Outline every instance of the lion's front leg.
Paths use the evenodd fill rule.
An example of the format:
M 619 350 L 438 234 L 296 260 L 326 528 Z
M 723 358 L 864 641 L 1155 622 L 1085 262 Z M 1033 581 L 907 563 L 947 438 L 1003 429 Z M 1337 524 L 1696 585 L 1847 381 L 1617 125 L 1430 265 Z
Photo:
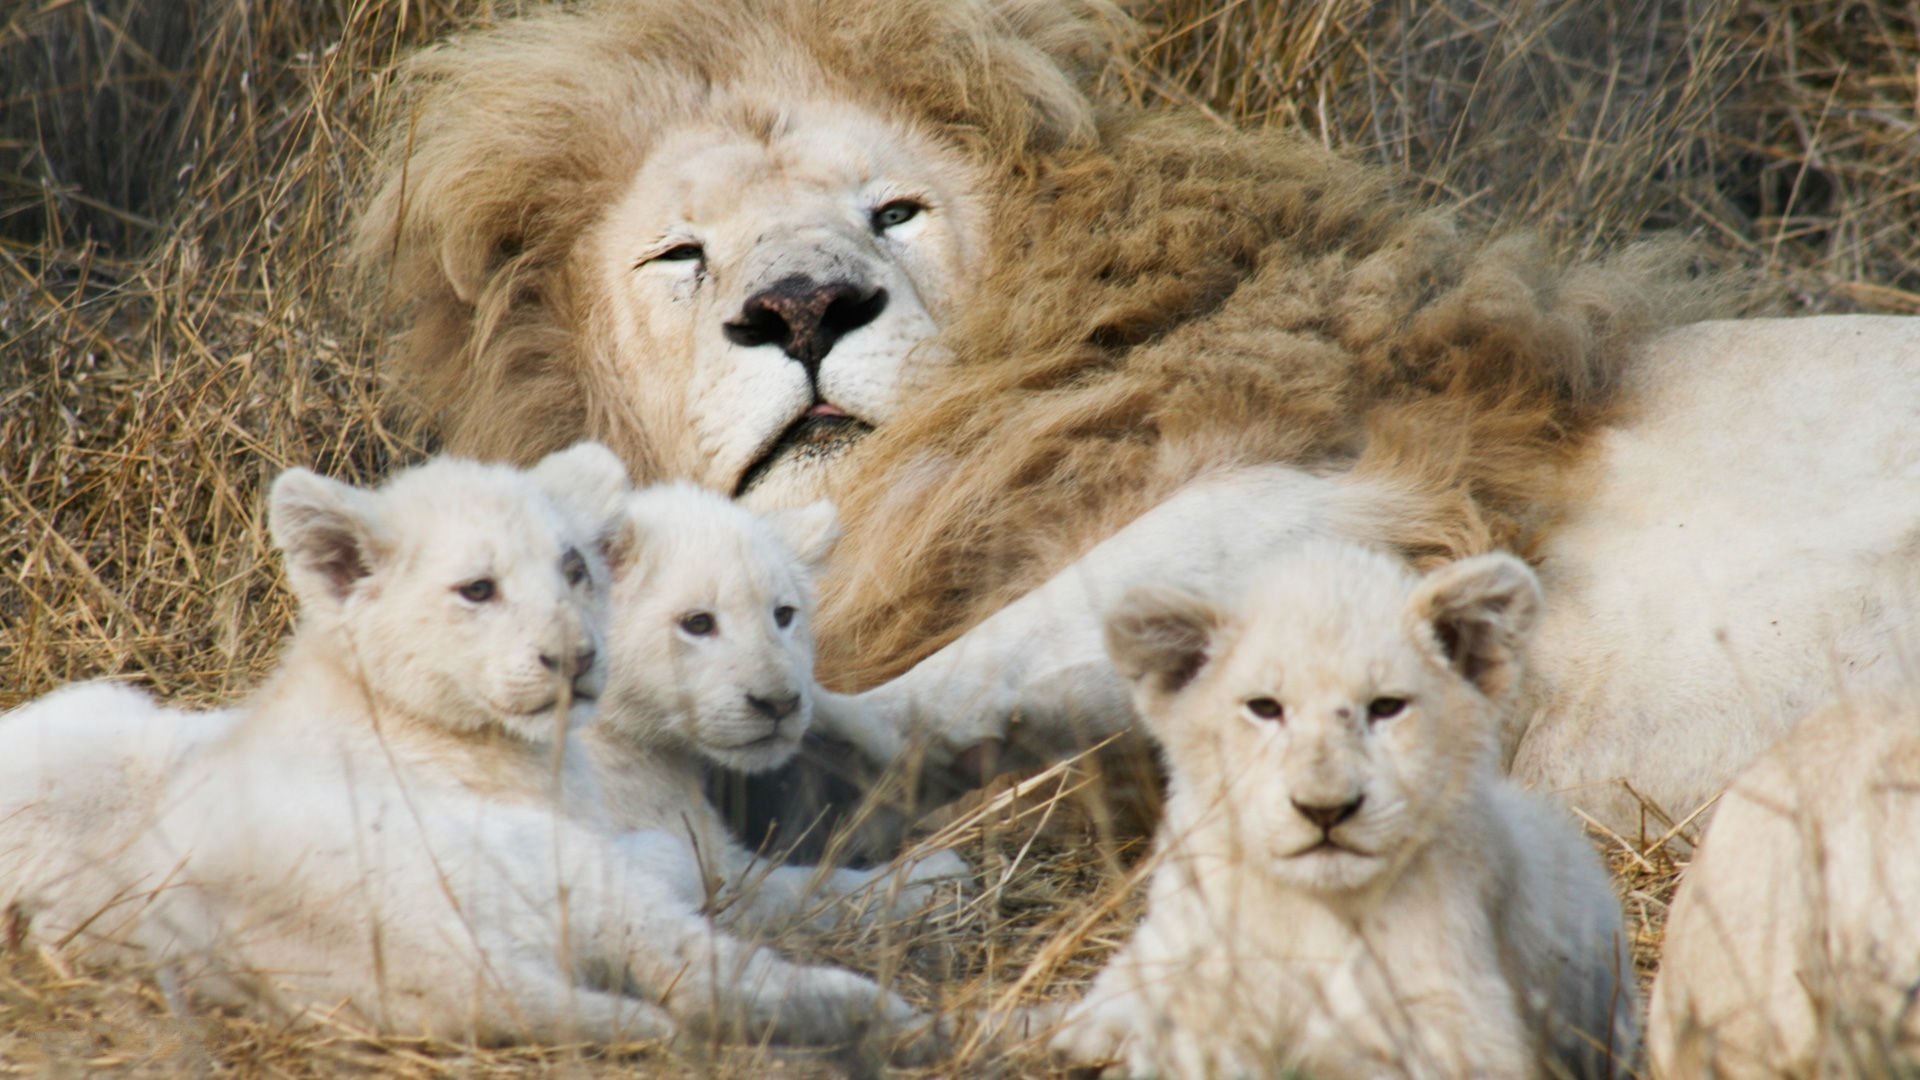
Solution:
M 997 743 L 1044 758 L 1056 758 L 1133 724 L 1127 690 L 1106 659 L 1101 626 L 1107 608 L 1136 584 L 1171 583 L 1207 593 L 1229 590 L 1245 568 L 1287 546 L 1316 535 L 1358 539 L 1380 535 L 1382 519 L 1394 513 L 1400 497 L 1365 482 L 1318 477 L 1282 465 L 1265 465 L 1209 473 L 1101 543 L 1037 589 L 1002 609 L 892 682 L 855 696 L 831 696 L 820 703 L 817 722 L 883 764 L 921 747 L 935 767 L 968 766 Z
M 904 1060 L 917 1060 L 936 1049 L 940 1034 L 931 1021 L 898 996 L 861 974 L 837 968 L 789 962 L 772 950 L 721 931 L 687 899 L 699 890 L 699 871 L 689 847 L 679 836 L 659 831 L 635 831 L 598 846 L 588 842 L 565 870 L 574 946 L 597 967 L 616 974 L 626 993 L 660 1005 L 675 1024 L 702 1035 L 809 1045 L 848 1044 L 873 1039 L 892 1044 Z

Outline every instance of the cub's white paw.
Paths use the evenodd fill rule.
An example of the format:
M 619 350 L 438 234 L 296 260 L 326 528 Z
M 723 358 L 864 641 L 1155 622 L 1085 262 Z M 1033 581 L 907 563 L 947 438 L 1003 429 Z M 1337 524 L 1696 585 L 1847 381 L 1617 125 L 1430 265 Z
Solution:
M 1073 1009 L 1049 1041 L 1048 1050 L 1055 1057 L 1078 1066 L 1103 1068 L 1103 1075 L 1126 1075 L 1125 1063 L 1137 1023 L 1134 1013 L 1120 1002 L 1111 1002 L 1091 1008 L 1085 1003 Z
M 905 881 L 917 883 L 945 880 L 968 880 L 972 874 L 972 868 L 966 860 L 950 849 L 940 849 L 916 860 L 909 866 L 905 874 Z

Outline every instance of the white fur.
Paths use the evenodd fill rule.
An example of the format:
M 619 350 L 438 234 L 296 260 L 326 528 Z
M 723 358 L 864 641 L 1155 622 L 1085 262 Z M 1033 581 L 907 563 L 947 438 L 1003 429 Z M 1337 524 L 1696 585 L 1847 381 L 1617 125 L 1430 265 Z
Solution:
M 1578 509 L 1550 535 L 1538 559 L 1549 612 L 1534 650 L 1538 679 L 1501 740 L 1520 779 L 1556 791 L 1628 834 L 1641 828 L 1640 806 L 1619 783 L 1624 781 L 1677 820 L 1704 803 L 1811 706 L 1890 677 L 1885 657 L 1913 648 L 1920 591 L 1920 319 L 1832 317 L 1697 324 L 1652 341 L 1620 424 L 1602 433 L 1585 471 L 1571 478 Z M 1248 567 L 1308 536 L 1375 540 L 1396 511 L 1393 493 L 1374 484 L 1273 465 L 1221 473 L 1197 481 L 913 669 L 821 718 L 878 760 L 891 760 L 919 732 L 937 764 L 991 738 L 1053 753 L 1130 725 L 1124 688 L 1099 655 L 1099 622 L 1127 587 L 1168 577 L 1208 592 L 1231 593 Z
M 143 890 L 120 870 L 152 821 L 163 790 L 190 755 L 229 732 L 238 717 L 233 710 L 199 713 L 162 707 L 141 689 L 99 680 L 65 687 L 0 717 L 0 906 L 15 905 L 18 914 L 38 923 L 36 936 L 58 941 L 84 925 L 102 960 L 125 959 L 117 944 L 144 907 Z
M 659 832 L 612 837 L 578 820 L 594 812 L 591 765 L 571 729 L 587 718 L 605 666 L 596 633 L 606 576 L 587 523 L 626 482 L 617 460 L 602 448 L 575 448 L 528 472 L 445 459 L 400 474 L 379 491 L 361 491 L 294 469 L 274 484 L 270 520 L 302 607 L 302 621 L 270 682 L 231 713 L 198 718 L 156 710 L 146 699 L 89 687 L 56 695 L 0 724 L 0 745 L 54 743 L 53 721 L 82 705 L 113 709 L 113 717 L 74 729 L 74 746 L 40 756 L 52 776 L 12 769 L 1 776 L 0 854 L 9 860 L 5 889 L 50 940 L 106 938 L 177 970 L 186 987 L 209 997 L 277 1005 L 295 1017 L 330 1016 L 383 1032 L 481 1040 L 657 1038 L 682 1028 L 806 1042 L 847 1040 L 869 1026 L 913 1023 L 913 1010 L 860 975 L 793 965 L 719 933 L 680 892 L 692 859 L 683 839 Z M 172 775 L 135 818 L 61 793 L 60 774 L 102 750 L 81 740 L 148 724 L 158 733 L 131 758 Z M 16 828 L 22 806 L 28 827 L 51 821 L 123 837 L 96 869 L 105 886 L 67 890 L 55 852 L 74 836 Z M 96 919 L 102 887 L 110 889 L 127 917 Z
M 979 263 L 974 239 L 986 231 L 980 177 L 921 133 L 861 109 L 827 101 L 714 102 L 707 111 L 717 117 L 749 112 L 778 117 L 766 138 L 733 120 L 696 123 L 664 134 L 594 237 L 598 271 L 608 286 L 618 362 L 633 366 L 618 377 L 634 390 L 642 421 L 656 430 L 691 430 L 666 471 L 730 493 L 787 429 L 819 403 L 873 426 L 887 422 L 944 356 L 931 342 Z M 775 344 L 741 345 L 721 332 L 754 293 L 793 275 L 887 290 L 886 306 L 872 322 L 845 335 L 820 362 L 816 378 Z M 752 489 L 756 506 L 798 506 L 822 493 L 822 458 L 805 452 L 786 455 Z M 901 198 L 925 206 L 915 217 L 888 230 L 875 229 L 873 212 Z M 704 254 L 698 259 L 657 259 L 659 254 L 692 243 Z
M 951 852 L 936 852 L 897 877 L 890 867 L 867 871 L 791 866 L 765 867 L 734 839 L 702 793 L 710 762 L 752 772 L 790 761 L 808 729 L 816 695 L 810 625 L 814 603 L 813 575 L 837 539 L 837 518 L 829 502 L 757 516 L 715 494 L 687 484 L 646 489 L 632 495 L 609 545 L 617 563 L 609 641 L 614 667 L 601 720 L 588 734 L 617 828 L 681 832 L 692 842 L 711 881 L 689 879 L 683 891 L 698 903 L 706 900 L 710 885 L 730 884 L 738 889 L 738 912 L 752 922 L 770 925 L 796 922 L 809 915 L 826 924 L 849 912 L 899 914 L 919 910 L 931 896 L 931 880 L 965 875 L 966 864 Z M 883 882 L 896 887 L 889 903 L 861 908 L 842 899 Z M 749 700 L 793 702 L 791 713 L 777 719 L 753 708 Z M 712 618 L 712 632 L 693 635 L 683 624 L 694 614 Z
M 1648 1026 L 1655 1075 L 1672 1078 L 1896 1075 L 1892 1062 L 1911 1062 L 1920 1050 L 1920 1022 L 1911 1000 L 1920 965 L 1920 793 L 1920 715 L 1909 695 L 1855 699 L 1811 717 L 1744 772 L 1724 798 L 1671 911 Z
M 1920 319 L 1831 317 L 1700 324 L 1657 340 L 1630 390 L 1634 414 L 1603 436 L 1587 474 L 1573 478 L 1582 499 L 1540 552 L 1541 577 L 1551 601 L 1535 652 L 1542 684 L 1512 765 L 1516 776 L 1558 793 L 1631 836 L 1641 827 L 1640 805 L 1617 781 L 1623 780 L 1677 822 L 1711 799 L 1751 760 L 1821 704 L 1900 681 L 1899 660 L 1920 646 Z
M 1166 753 L 1171 785 L 1145 922 L 1052 1039 L 1055 1050 L 1084 1063 L 1117 1062 L 1125 1074 L 1194 1077 L 1277 1075 L 1289 1067 L 1317 1077 L 1599 1077 L 1623 1071 L 1633 1043 L 1634 995 L 1617 902 L 1599 859 L 1564 815 L 1498 777 L 1494 736 L 1539 595 L 1531 572 L 1509 556 L 1486 556 L 1445 567 L 1420 581 L 1390 558 L 1349 544 L 1306 543 L 1223 607 L 1187 592 L 1160 588 L 1133 592 L 1107 621 L 1109 650 Z

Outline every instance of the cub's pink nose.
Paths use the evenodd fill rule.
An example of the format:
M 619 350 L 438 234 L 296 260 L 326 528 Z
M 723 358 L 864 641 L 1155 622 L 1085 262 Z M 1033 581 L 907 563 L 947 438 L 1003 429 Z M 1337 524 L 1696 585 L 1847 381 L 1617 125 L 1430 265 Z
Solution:
M 746 699 L 750 707 L 756 712 L 777 723 L 791 715 L 797 710 L 800 700 L 799 695 L 791 695 L 783 697 L 764 697 L 748 694 Z

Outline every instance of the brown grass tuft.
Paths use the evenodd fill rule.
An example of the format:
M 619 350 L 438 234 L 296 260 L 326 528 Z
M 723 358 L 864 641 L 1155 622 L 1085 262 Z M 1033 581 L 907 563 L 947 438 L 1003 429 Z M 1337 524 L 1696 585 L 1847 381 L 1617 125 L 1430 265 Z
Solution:
M 380 319 L 337 286 L 336 259 L 384 70 L 409 48 L 485 19 L 444 0 L 285 4 L 262 0 L 69 0 L 15 5 L 0 17 L 0 709 L 77 678 L 109 675 L 146 680 L 162 693 L 197 703 L 234 696 L 268 664 L 291 614 L 262 527 L 262 484 L 290 463 L 365 480 L 427 452 L 426 439 L 385 423 L 373 367 Z M 1662 228 L 1696 234 L 1719 265 L 1752 270 L 1750 307 L 1803 311 L 1920 312 L 1920 14 L 1897 0 L 1656 4 L 1631 0 L 1398 4 L 1160 0 L 1140 5 L 1149 25 L 1144 60 L 1114 76 L 1139 101 L 1201 107 L 1225 124 L 1286 125 L 1410 173 L 1479 223 L 1534 225 L 1565 255 L 1603 252 Z M 280 1028 L 251 1018 L 198 1011 L 151 978 L 96 976 L 67 958 L 14 951 L 0 956 L 0 1061 L 7 1072 L 531 1074 L 561 1071 L 812 1075 L 832 1067 L 821 1059 L 568 1046 L 482 1051 Z M 1135 902 L 1124 889 L 1127 860 L 1044 786 L 1076 775 L 1068 770 L 950 823 L 952 836 L 981 868 L 982 893 L 957 915 L 876 941 L 828 940 L 818 950 L 862 969 L 894 972 L 908 994 L 959 1014 L 1011 994 L 1026 1000 L 1069 996 L 1123 933 Z M 1646 837 L 1596 839 L 1610 853 L 1650 971 L 1679 863 L 1653 823 Z M 964 1041 L 949 1072 L 1037 1066 Z

